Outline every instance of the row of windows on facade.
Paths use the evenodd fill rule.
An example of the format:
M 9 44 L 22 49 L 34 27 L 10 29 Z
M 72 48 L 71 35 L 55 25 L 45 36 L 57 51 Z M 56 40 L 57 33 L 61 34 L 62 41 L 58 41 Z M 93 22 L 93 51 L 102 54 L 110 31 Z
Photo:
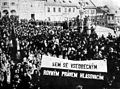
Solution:
M 75 8 L 70 8 L 69 7 L 68 12 L 75 12 Z M 51 8 L 49 6 L 48 8 L 48 12 L 51 12 Z M 57 12 L 55 6 L 53 9 L 53 12 Z M 61 12 L 61 8 L 58 8 L 58 12 Z M 65 12 L 67 12 L 67 8 L 65 8 Z
M 91 10 L 90 12 L 90 10 L 86 10 L 85 13 L 86 14 L 95 14 L 95 10 Z
M 0 16 L 1 14 L 2 13 L 8 13 L 9 15 L 9 11 L 5 9 L 6 10 L 0 11 Z M 11 10 L 10 11 L 11 14 L 16 13 L 16 10 L 13 9 Z
M 10 4 L 7 2 L 3 2 L 2 5 L 5 6 L 6 6 Z M 15 4 L 15 2 L 12 2 L 10 3 L 13 7 Z
M 11 15 L 14 14 L 16 14 L 16 10 L 12 9 L 14 10 L 10 10 L 10 13 L 9 11 L 5 9 L 6 10 L 0 11 L 0 19 L 2 15 L 2 13 L 10 15 L 8 14 L 11 13 Z

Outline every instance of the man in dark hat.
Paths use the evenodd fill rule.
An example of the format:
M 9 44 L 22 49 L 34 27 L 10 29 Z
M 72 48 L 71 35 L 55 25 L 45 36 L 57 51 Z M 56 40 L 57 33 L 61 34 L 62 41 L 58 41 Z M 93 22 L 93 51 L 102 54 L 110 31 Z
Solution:
M 82 85 L 78 85 L 77 87 L 76 85 L 76 89 L 83 89 L 83 86 Z

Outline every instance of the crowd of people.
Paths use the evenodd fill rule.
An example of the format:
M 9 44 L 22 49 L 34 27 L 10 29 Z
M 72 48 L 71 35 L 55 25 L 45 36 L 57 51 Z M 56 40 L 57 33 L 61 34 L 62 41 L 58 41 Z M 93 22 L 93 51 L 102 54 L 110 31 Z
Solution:
M 68 25 L 64 24 L 51 25 L 36 23 L 35 21 L 31 22 L 25 20 L 20 22 L 13 17 L 10 18 L 6 16 L 7 17 L 2 18 L 0 28 L 0 89 L 4 88 L 9 87 L 12 89 L 27 88 L 36 88 L 36 89 L 40 88 L 39 84 L 40 80 L 40 74 L 42 55 L 55 56 L 53 57 L 61 58 L 67 60 L 74 60 L 78 61 L 85 60 L 99 60 L 103 59 L 104 60 L 108 60 L 109 72 L 111 78 L 110 82 L 112 81 L 111 80 L 115 79 L 119 82 L 119 78 L 117 78 L 119 74 L 119 68 L 120 64 L 119 60 L 120 56 L 120 37 L 113 37 L 110 33 L 106 39 L 104 35 L 100 37 L 97 35 L 94 28 L 88 29 L 86 26 L 81 33 L 82 28 L 66 27 Z M 91 34 L 88 34 L 87 30 L 91 30 Z M 112 77 L 115 76 L 116 78 Z

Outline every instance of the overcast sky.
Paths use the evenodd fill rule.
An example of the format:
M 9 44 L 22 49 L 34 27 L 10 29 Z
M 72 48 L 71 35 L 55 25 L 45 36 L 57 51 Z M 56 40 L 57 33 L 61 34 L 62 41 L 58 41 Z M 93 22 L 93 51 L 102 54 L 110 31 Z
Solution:
M 95 4 L 100 5 L 104 5 L 115 6 L 120 7 L 120 0 L 92 0 Z

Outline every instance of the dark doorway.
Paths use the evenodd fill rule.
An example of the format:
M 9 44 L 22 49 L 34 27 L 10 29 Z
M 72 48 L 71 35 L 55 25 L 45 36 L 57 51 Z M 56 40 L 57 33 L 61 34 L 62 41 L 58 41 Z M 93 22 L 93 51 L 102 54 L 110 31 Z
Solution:
M 35 14 L 31 14 L 31 19 L 35 19 Z

